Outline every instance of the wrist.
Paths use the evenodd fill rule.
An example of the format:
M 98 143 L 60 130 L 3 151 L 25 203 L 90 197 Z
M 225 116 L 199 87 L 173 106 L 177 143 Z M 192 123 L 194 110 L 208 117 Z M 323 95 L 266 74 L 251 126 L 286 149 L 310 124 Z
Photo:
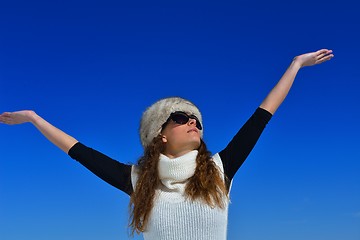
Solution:
M 34 111 L 30 110 L 29 111 L 28 110 L 26 114 L 27 116 L 27 117 L 31 123 L 36 124 L 36 123 L 40 118 Z
M 299 60 L 298 55 L 296 58 L 295 56 L 291 64 L 292 67 L 299 69 L 303 67 L 303 63 Z

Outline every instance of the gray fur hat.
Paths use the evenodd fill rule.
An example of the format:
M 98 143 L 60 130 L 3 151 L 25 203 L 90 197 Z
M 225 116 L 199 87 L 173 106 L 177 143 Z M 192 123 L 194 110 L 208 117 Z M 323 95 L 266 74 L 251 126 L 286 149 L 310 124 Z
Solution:
M 140 137 L 142 145 L 145 149 L 149 145 L 154 138 L 160 134 L 162 126 L 167 120 L 169 118 L 170 114 L 176 111 L 182 111 L 188 114 L 195 115 L 199 120 L 202 126 L 202 117 L 200 112 L 198 108 L 191 102 L 185 99 L 178 97 L 170 97 L 168 98 L 161 99 L 146 109 L 142 116 L 140 126 Z M 200 136 L 203 137 L 203 130 L 200 131 Z

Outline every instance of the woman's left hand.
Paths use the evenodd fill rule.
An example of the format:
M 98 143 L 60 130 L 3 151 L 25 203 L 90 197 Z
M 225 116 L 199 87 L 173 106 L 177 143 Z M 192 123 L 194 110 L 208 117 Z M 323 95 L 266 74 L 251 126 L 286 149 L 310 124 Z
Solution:
M 294 61 L 300 65 L 300 67 L 310 66 L 322 63 L 329 60 L 335 56 L 332 54 L 332 50 L 324 49 L 322 49 L 315 52 L 308 53 L 300 55 L 294 58 Z

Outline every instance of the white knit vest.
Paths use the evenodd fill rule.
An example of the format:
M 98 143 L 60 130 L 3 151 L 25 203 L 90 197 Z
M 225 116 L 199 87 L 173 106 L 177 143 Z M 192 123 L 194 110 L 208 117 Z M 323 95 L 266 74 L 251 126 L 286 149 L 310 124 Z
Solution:
M 193 175 L 196 167 L 196 158 L 198 151 L 195 150 L 173 160 L 161 154 L 159 161 L 159 175 L 161 182 L 160 186 L 156 190 L 156 196 L 154 204 L 146 230 L 143 234 L 145 240 L 225 240 L 227 235 L 228 207 L 229 201 L 224 196 L 225 208 L 221 209 L 217 207 L 213 208 L 200 201 L 192 201 L 185 198 L 184 192 L 187 179 Z M 214 154 L 213 160 L 220 170 L 223 178 L 223 166 L 219 154 Z M 133 165 L 132 172 L 132 185 L 135 190 L 136 183 L 138 176 L 137 171 L 137 167 Z

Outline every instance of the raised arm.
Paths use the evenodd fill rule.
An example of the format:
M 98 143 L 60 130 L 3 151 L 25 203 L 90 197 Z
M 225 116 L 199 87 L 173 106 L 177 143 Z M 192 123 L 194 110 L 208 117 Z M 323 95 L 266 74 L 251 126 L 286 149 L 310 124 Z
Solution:
M 0 122 L 11 125 L 25 123 L 30 122 L 50 141 L 66 153 L 68 153 L 71 147 L 75 145 L 78 141 L 74 138 L 52 125 L 48 122 L 42 118 L 33 111 L 27 110 L 22 111 L 12 112 L 5 112 L 0 115 Z
M 270 92 L 261 104 L 260 107 L 268 111 L 273 114 L 275 113 L 278 108 L 284 100 L 288 93 L 291 87 L 300 68 L 307 66 L 310 66 L 322 63 L 329 60 L 333 57 L 332 50 L 322 49 L 315 52 L 308 53 L 300 55 L 295 57 L 290 65 L 279 81 L 275 86 Z
M 0 116 L 0 122 L 11 125 L 30 122 L 50 141 L 83 165 L 96 175 L 108 183 L 130 195 L 133 191 L 131 183 L 131 165 L 121 163 L 103 154 L 80 143 L 74 138 L 55 127 L 35 113 L 34 111 L 24 110 L 26 111 L 8 112 L 2 113 Z

